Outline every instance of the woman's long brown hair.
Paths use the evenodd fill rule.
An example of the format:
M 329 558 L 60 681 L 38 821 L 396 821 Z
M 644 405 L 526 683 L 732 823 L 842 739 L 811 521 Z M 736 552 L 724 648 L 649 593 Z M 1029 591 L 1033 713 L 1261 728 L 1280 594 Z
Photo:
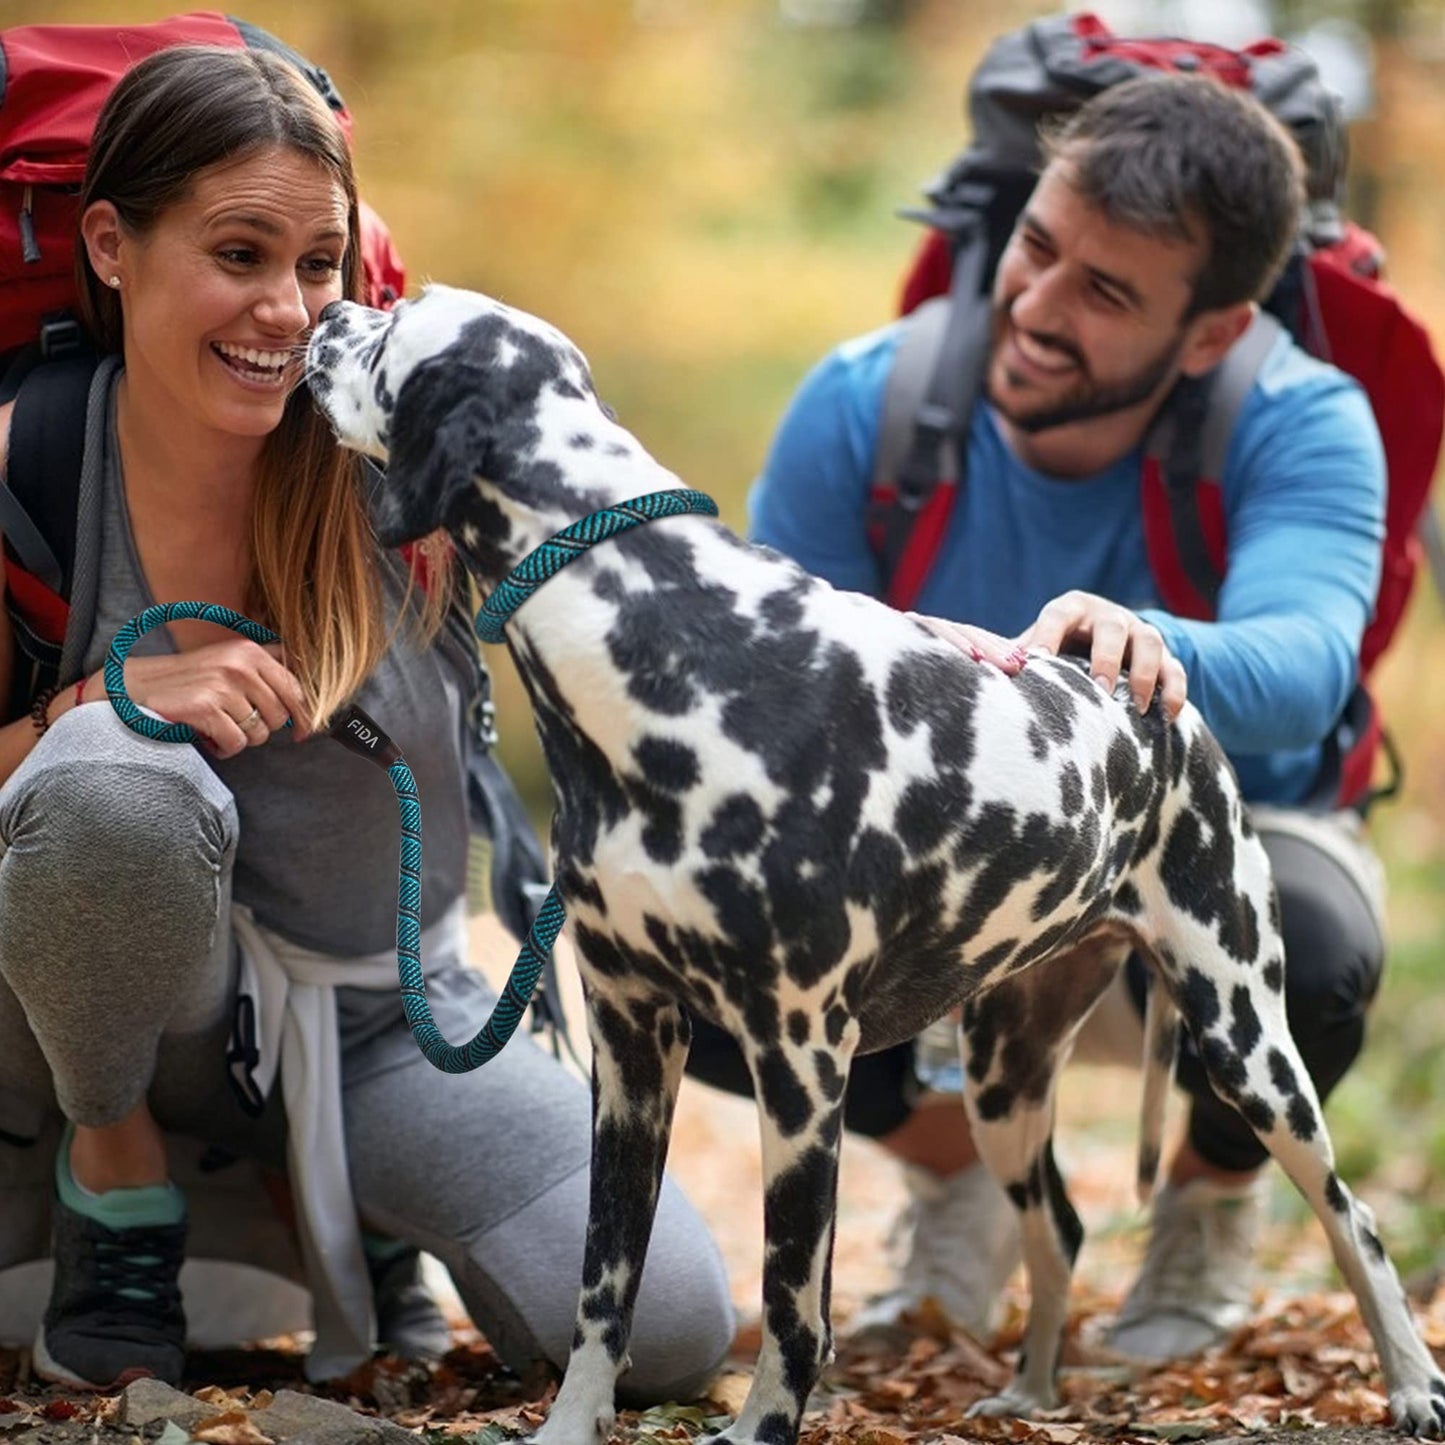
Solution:
M 355 176 L 344 132 L 318 92 L 290 64 L 266 52 L 188 45 L 159 52 L 136 65 L 118 83 L 98 119 L 80 199 L 81 215 L 95 201 L 110 201 L 129 233 L 143 235 L 188 192 L 200 172 L 278 146 L 309 158 L 340 188 L 347 202 L 348 232 L 342 275 L 344 297 L 361 300 L 363 289 Z M 248 611 L 284 638 L 288 662 L 302 683 L 315 724 L 326 720 L 374 668 L 389 641 L 379 583 L 381 561 L 369 519 L 359 461 L 340 446 L 304 386 L 290 396 L 279 426 L 265 441 L 258 463 L 252 525 L 252 571 L 247 598 Z M 82 314 L 103 351 L 123 351 L 121 301 L 93 272 L 83 246 L 77 246 L 76 267 Z M 441 611 L 432 597 L 429 618 Z

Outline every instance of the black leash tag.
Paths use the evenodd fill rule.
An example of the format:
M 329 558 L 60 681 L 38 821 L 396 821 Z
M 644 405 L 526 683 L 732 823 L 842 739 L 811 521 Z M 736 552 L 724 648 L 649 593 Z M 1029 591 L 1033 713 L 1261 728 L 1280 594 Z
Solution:
M 349 751 L 374 763 L 385 771 L 402 758 L 401 751 L 372 718 L 361 708 L 352 703 L 340 712 L 327 729 L 328 734 Z

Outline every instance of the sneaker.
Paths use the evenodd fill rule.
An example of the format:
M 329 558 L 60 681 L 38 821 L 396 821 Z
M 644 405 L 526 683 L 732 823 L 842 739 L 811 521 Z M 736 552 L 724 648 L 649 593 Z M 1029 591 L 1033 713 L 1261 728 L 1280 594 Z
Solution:
M 1154 1199 L 1151 1233 L 1145 1261 L 1108 1337 L 1113 1350 L 1137 1360 L 1159 1362 L 1192 1356 L 1225 1339 L 1248 1320 L 1254 1256 L 1263 1214 L 1264 1183 L 1261 1179 L 1241 1190 L 1198 1179 L 1184 1186 L 1163 1185 Z
M 421 1253 L 413 1247 L 402 1244 L 381 1258 L 368 1244 L 367 1261 L 372 1282 L 379 1348 L 407 1360 L 435 1362 L 453 1347 L 450 1327 L 423 1277 Z
M 33 1363 L 36 1373 L 51 1382 L 82 1390 L 109 1390 L 147 1376 L 178 1386 L 183 1372 L 186 1324 L 178 1281 L 185 1250 L 186 1223 L 111 1228 L 54 1200 L 54 1275 L 50 1299 L 34 1344 Z
M 918 1312 L 926 1299 L 931 1299 L 951 1325 L 985 1341 L 998 1325 L 1003 1288 L 1021 1260 L 1021 1242 L 1016 1210 L 982 1163 L 978 1162 L 946 1179 L 916 1166 L 903 1166 L 910 1199 L 890 1232 L 890 1247 L 902 1257 L 895 1286 L 867 1300 L 851 1322 L 851 1335 L 904 1327 L 908 1316 Z

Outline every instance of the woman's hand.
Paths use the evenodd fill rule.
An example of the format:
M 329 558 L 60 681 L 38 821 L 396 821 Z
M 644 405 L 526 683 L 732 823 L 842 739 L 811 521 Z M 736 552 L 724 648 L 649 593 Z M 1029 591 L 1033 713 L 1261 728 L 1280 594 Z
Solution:
M 1184 666 L 1170 653 L 1159 630 L 1128 609 L 1099 596 L 1076 590 L 1064 594 L 1046 604 L 1033 624 L 1018 639 L 1023 647 L 1038 647 L 1053 653 L 1087 651 L 1092 675 L 1104 690 L 1112 693 L 1122 670 L 1128 669 L 1130 694 L 1140 714 L 1146 711 L 1158 687 L 1166 716 L 1172 720 L 1180 713 L 1188 694 Z
M 192 725 L 217 758 L 229 758 L 265 742 L 292 717 L 298 742 L 306 736 L 301 685 L 283 663 L 280 644 L 260 645 L 239 636 L 175 654 L 129 658 L 126 665 L 126 687 L 133 701 L 170 721 Z
M 1017 642 L 982 628 L 937 617 L 909 612 L 906 616 L 970 657 L 973 661 L 989 663 L 1011 676 L 1017 674 L 1025 664 L 1026 658 L 1024 651 Z

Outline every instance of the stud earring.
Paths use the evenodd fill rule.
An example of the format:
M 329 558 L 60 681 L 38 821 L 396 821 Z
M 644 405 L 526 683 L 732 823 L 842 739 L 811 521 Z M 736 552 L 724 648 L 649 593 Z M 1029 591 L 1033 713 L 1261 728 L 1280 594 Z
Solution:
M 119 288 L 121 285 L 121 278 L 117 275 L 113 275 L 108 278 L 108 284 L 113 288 Z

